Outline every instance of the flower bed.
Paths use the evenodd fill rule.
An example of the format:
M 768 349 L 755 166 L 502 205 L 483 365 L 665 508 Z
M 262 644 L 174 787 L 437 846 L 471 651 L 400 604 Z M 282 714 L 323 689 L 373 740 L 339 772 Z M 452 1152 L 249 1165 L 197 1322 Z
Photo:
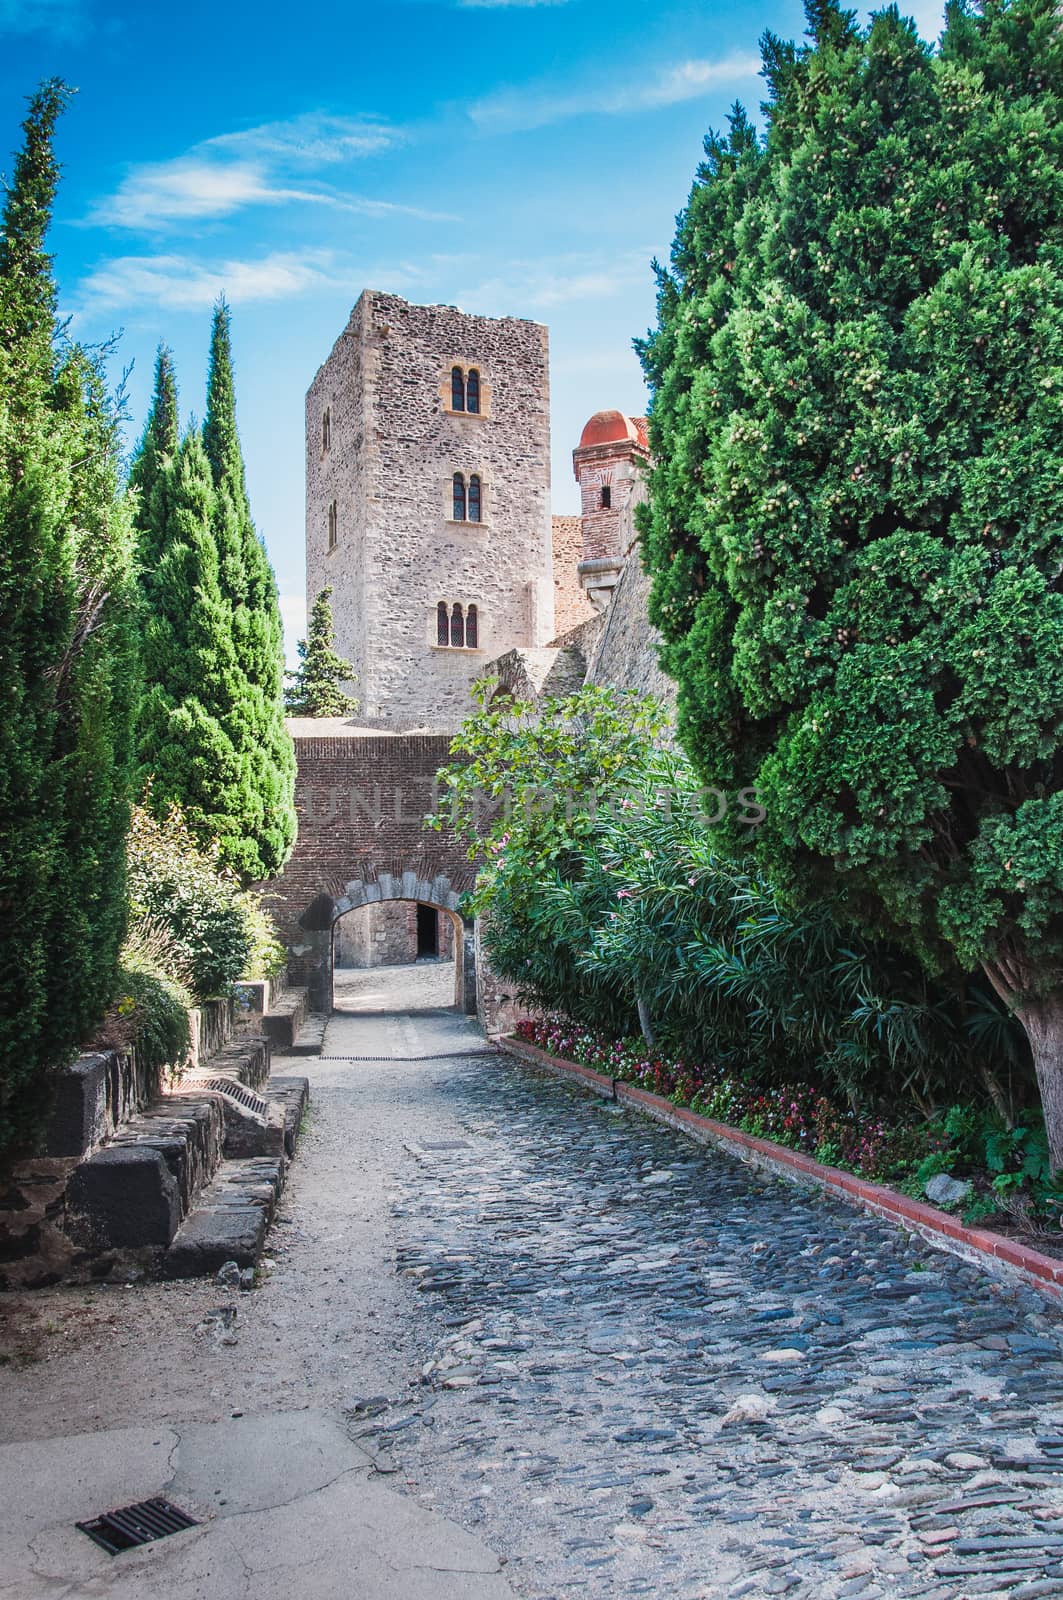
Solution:
M 946 1152 L 949 1142 L 940 1128 L 911 1122 L 891 1122 L 838 1105 L 819 1090 L 807 1084 L 788 1084 L 765 1088 L 732 1076 L 650 1051 L 640 1039 L 615 1040 L 557 1015 L 518 1023 L 516 1036 L 552 1055 L 586 1066 L 611 1078 L 627 1081 L 719 1122 L 797 1150 L 826 1165 L 838 1167 L 875 1182 L 908 1174 L 929 1158 Z

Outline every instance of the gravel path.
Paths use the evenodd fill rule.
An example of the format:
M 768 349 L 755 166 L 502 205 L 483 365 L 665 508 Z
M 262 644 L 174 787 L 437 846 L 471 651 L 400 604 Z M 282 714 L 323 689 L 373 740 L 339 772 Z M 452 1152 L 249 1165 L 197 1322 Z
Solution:
M 530 1600 L 793 1596 L 800 1600 L 965 1600 L 976 1595 L 1063 1596 L 1063 1320 L 1031 1291 L 1012 1291 L 839 1203 L 765 1178 L 672 1132 L 487 1052 L 468 1020 L 438 1006 L 452 980 L 448 966 L 344 974 L 322 1061 L 279 1066 L 312 1071 L 314 1109 L 270 1247 L 275 1264 L 257 1293 L 235 1297 L 236 1323 L 210 1315 L 226 1297 L 211 1285 L 133 1285 L 0 1297 L 0 1345 L 41 1359 L 0 1371 L 0 1437 L 28 1438 L 142 1420 L 216 1417 L 308 1405 L 339 1408 L 392 1486 L 471 1528 L 506 1559 L 510 1584 Z

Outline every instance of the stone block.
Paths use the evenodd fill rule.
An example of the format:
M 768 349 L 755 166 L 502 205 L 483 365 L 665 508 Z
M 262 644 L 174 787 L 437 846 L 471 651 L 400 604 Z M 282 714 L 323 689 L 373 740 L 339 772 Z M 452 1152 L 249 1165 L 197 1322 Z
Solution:
M 112 1057 L 106 1053 L 82 1055 L 57 1078 L 53 1110 L 45 1135 L 45 1154 L 53 1157 L 82 1155 L 92 1150 L 108 1132 L 108 1079 Z
M 178 1184 L 160 1150 L 145 1146 L 128 1145 L 107 1147 L 80 1164 L 72 1174 L 67 1190 L 67 1232 L 85 1247 L 122 1248 L 170 1245 L 180 1221 L 180 1201 Z

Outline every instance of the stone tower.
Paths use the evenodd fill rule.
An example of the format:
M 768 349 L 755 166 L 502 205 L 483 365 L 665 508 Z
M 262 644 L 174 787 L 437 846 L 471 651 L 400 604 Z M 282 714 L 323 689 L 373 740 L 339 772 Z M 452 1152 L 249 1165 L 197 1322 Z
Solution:
M 470 316 L 452 307 L 411 305 L 397 296 L 366 290 L 309 390 L 306 405 L 307 603 L 330 584 L 338 650 L 355 666 L 360 722 L 384 729 L 454 729 L 469 710 L 469 687 L 489 661 L 509 649 L 544 646 L 553 634 L 547 328 L 531 321 Z
M 581 585 L 598 611 L 606 609 L 636 538 L 633 509 L 646 496 L 643 469 L 650 459 L 645 418 L 631 418 L 614 409 L 596 413 L 586 424 L 573 454 L 574 472 L 581 491 L 581 511 L 583 556 L 578 568 Z

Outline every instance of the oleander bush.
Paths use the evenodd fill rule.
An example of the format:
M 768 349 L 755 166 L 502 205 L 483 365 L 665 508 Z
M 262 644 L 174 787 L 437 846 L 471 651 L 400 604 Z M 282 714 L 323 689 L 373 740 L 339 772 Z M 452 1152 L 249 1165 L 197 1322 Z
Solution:
M 839 922 L 824 908 L 796 909 L 774 890 L 749 853 L 721 855 L 712 816 L 717 809 L 685 756 L 653 745 L 662 712 L 648 699 L 596 688 L 538 706 L 510 701 L 469 720 L 453 745 L 467 760 L 444 774 L 449 813 L 482 863 L 471 906 L 485 914 L 484 943 L 493 968 L 527 1004 L 621 1037 L 636 1031 L 675 1057 L 708 1060 L 754 1086 L 804 1083 L 857 1107 L 924 1116 L 965 1096 L 989 1103 L 1010 1120 L 1035 1091 L 1022 1033 L 990 991 L 955 971 L 931 979 L 912 955 Z

